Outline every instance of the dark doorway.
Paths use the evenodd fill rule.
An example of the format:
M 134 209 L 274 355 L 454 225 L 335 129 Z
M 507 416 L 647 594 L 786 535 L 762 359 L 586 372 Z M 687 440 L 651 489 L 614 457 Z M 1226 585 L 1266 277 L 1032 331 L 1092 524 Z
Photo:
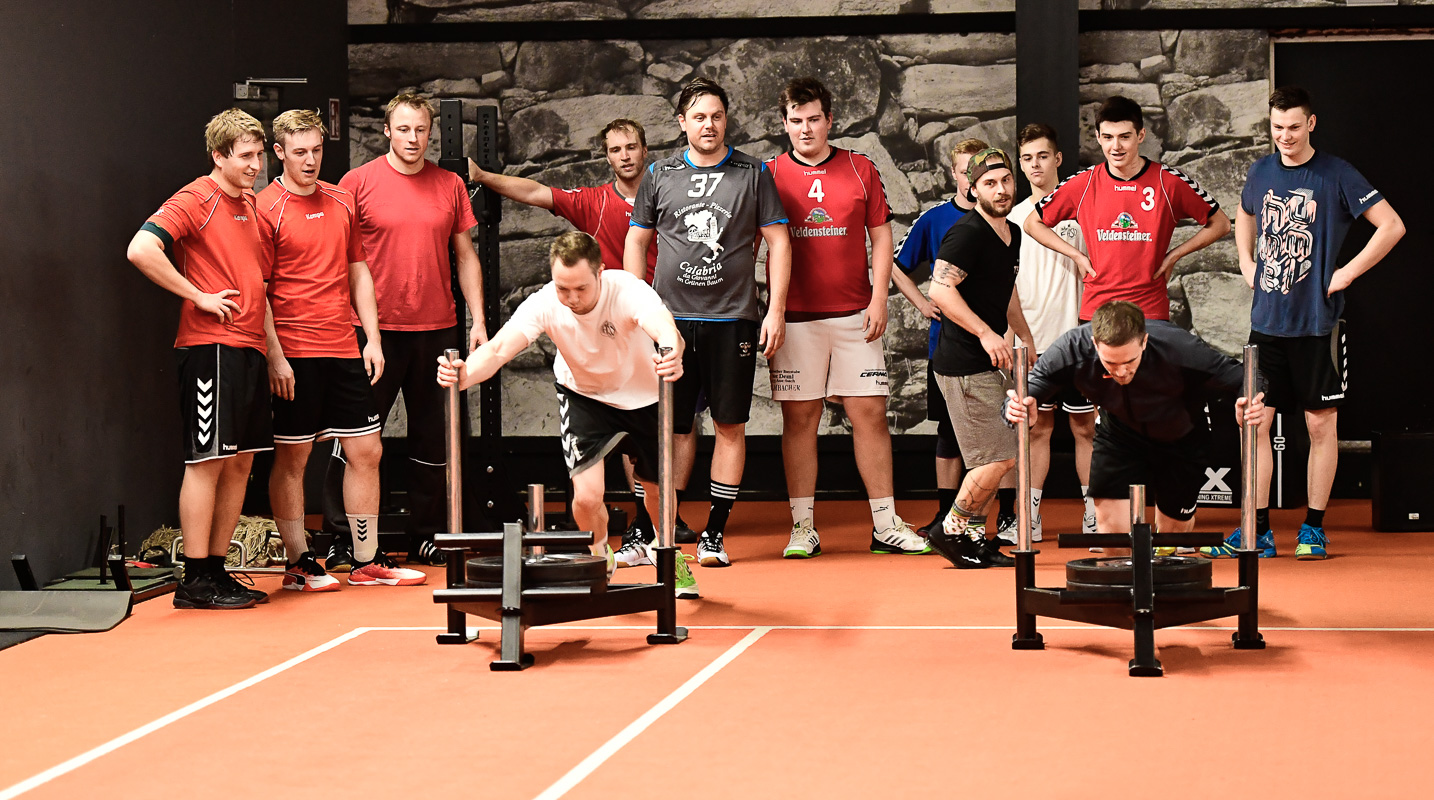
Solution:
M 1373 430 L 1434 429 L 1434 373 L 1422 364 L 1429 340 L 1434 337 L 1434 273 L 1425 261 L 1434 246 L 1434 232 L 1427 226 L 1431 204 L 1418 141 L 1434 115 L 1434 87 L 1422 78 L 1434 61 L 1434 39 L 1396 39 L 1388 40 L 1300 41 L 1276 42 L 1274 53 L 1275 85 L 1300 85 L 1309 91 L 1316 106 L 1317 128 L 1312 137 L 1315 147 L 1350 161 L 1397 210 L 1408 229 L 1404 238 L 1381 263 L 1355 281 L 1346 295 L 1350 393 L 1339 419 L 1340 439 L 1369 439 Z M 1368 242 L 1374 228 L 1362 220 L 1352 228 L 1339 258 L 1343 264 Z

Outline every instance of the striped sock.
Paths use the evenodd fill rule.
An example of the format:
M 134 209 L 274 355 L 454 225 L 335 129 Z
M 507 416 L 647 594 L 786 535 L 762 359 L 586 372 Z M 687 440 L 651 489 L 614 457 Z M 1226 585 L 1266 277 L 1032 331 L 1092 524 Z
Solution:
M 953 503 L 942 523 L 944 532 L 952 536 L 959 536 L 964 534 L 975 513 L 963 508 L 958 503 Z
M 354 544 L 354 559 L 356 564 L 365 565 L 371 563 L 376 556 L 378 548 L 378 515 L 347 514 L 347 517 Z
M 645 491 L 640 481 L 635 481 L 633 490 L 636 500 L 636 510 L 632 526 L 645 533 L 654 532 L 655 528 L 654 522 L 648 513 L 645 501 Z
M 725 484 L 715 480 L 709 485 L 712 497 L 710 513 L 706 527 L 706 531 L 719 533 L 724 532 L 727 521 L 738 492 L 738 486 Z

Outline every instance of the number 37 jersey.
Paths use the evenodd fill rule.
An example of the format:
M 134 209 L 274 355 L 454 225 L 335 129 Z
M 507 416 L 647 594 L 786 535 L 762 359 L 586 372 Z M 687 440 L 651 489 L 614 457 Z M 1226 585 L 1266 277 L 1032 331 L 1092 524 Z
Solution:
M 631 225 L 657 230 L 658 254 L 653 287 L 675 317 L 693 319 L 735 319 L 760 321 L 755 276 L 755 250 L 761 226 L 788 222 L 770 172 L 763 163 L 729 147 L 727 157 L 713 167 L 695 167 L 684 153 L 654 162 L 643 179 L 631 212 Z
M 1218 209 L 1218 203 L 1190 177 L 1176 168 L 1147 160 L 1143 169 L 1128 181 L 1115 177 L 1103 162 L 1066 179 L 1036 206 L 1042 222 L 1051 227 L 1064 220 L 1074 220 L 1079 223 L 1096 276 L 1086 279 L 1079 316 L 1081 320 L 1090 320 L 1095 309 L 1108 301 L 1125 300 L 1140 306 L 1148 319 L 1169 320 L 1169 301 L 1165 280 L 1154 277 L 1168 251 L 1173 230 L 1179 220 L 1188 218 L 1203 226 Z

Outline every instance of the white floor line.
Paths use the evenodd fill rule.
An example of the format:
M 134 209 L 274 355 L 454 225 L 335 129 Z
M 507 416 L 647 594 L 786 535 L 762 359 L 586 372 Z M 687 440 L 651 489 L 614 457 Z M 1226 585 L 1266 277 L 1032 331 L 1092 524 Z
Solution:
M 684 625 L 690 630 L 752 630 L 758 628 L 774 630 L 938 631 L 1013 631 L 1015 626 L 1007 625 L 984 626 L 936 625 L 922 626 L 878 625 L 864 626 L 850 625 Z M 1434 627 L 1329 627 L 1261 626 L 1260 631 L 1297 632 L 1405 632 L 1434 633 Z M 652 631 L 653 625 L 554 625 L 544 627 L 549 630 L 588 631 Z M 371 631 L 446 631 L 442 626 L 420 627 L 398 626 L 388 627 L 378 626 L 364 629 Z M 1206 626 L 1192 624 L 1160 629 L 1165 630 L 1197 630 L 1234 631 L 1239 629 L 1234 626 Z M 1037 630 L 1091 630 L 1105 627 L 1091 624 L 1074 625 L 1039 625 Z M 481 632 L 498 632 L 499 626 L 474 626 L 466 629 L 470 635 Z
M 0 800 L 9 800 L 70 772 L 162 728 L 336 647 L 372 629 L 368 628 L 357 628 L 349 632 L 231 686 L 221 690 L 107 742 L 49 769 L 0 791 Z
M 557 800 L 577 785 L 626 745 L 717 673 L 772 629 L 764 626 L 756 628 L 694 676 L 605 743 L 557 781 L 537 796 L 535 800 Z

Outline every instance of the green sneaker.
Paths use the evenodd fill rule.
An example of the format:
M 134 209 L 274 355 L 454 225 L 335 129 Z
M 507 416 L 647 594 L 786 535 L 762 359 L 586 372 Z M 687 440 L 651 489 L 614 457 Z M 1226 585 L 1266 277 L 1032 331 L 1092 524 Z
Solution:
M 805 520 L 792 526 L 789 542 L 783 553 L 783 558 L 810 558 L 821 554 L 821 548 L 818 533 L 812 526 L 810 520 Z
M 606 545 L 606 552 L 607 579 L 610 582 L 614 575 L 617 567 L 616 555 L 610 545 Z
M 675 554 L 675 596 L 678 598 L 695 599 L 700 597 L 697 581 L 686 563 L 696 558 L 677 550 Z

